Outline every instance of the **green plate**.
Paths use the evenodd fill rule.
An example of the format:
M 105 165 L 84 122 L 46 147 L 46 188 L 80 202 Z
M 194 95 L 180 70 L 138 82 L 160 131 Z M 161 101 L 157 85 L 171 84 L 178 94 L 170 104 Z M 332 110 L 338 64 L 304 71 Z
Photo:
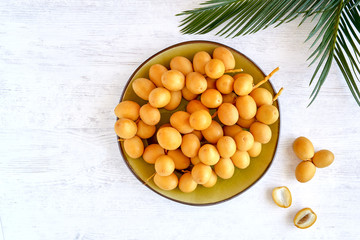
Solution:
M 171 191 L 166 191 L 162 190 L 155 185 L 152 179 L 148 180 L 151 175 L 155 172 L 154 166 L 145 162 L 142 158 L 136 159 L 130 158 L 124 151 L 123 143 L 119 142 L 120 151 L 128 167 L 139 180 L 143 184 L 155 192 L 168 199 L 185 204 L 194 205 L 210 205 L 228 200 L 242 193 L 253 185 L 265 174 L 272 162 L 275 154 L 279 138 L 280 122 L 280 117 L 278 121 L 270 126 L 272 130 L 272 138 L 269 143 L 263 144 L 261 154 L 255 158 L 251 158 L 250 166 L 243 170 L 236 168 L 235 172 L 232 178 L 225 180 L 219 178 L 215 186 L 211 188 L 206 188 L 199 185 L 195 191 L 191 193 L 183 193 L 177 188 Z M 120 101 L 129 100 L 137 102 L 140 106 L 147 103 L 136 95 L 131 87 L 133 80 L 142 77 L 148 78 L 148 72 L 150 67 L 154 64 L 159 63 L 169 68 L 169 63 L 172 58 L 179 55 L 184 56 L 191 60 L 196 52 L 201 51 L 205 51 L 211 54 L 216 47 L 223 46 L 228 48 L 234 55 L 236 62 L 236 68 L 242 68 L 244 72 L 252 75 L 255 83 L 264 79 L 265 75 L 259 67 L 243 54 L 236 50 L 219 43 L 207 41 L 190 41 L 180 43 L 169 47 L 153 55 L 141 64 L 130 77 L 122 95 Z M 173 111 L 168 111 L 164 109 L 159 109 L 162 115 L 161 121 L 158 125 L 169 122 L 169 118 L 172 113 L 179 110 L 185 110 L 187 101 L 183 99 L 179 107 Z M 270 82 L 261 85 L 274 95 L 274 90 Z M 154 139 L 144 140 L 145 147 L 149 144 L 153 143 Z M 279 108 L 278 101 L 275 101 L 274 105 Z

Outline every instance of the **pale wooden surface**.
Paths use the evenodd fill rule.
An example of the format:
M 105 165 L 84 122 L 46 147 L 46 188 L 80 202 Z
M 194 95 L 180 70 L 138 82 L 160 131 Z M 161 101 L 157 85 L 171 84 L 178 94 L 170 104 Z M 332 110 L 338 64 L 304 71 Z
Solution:
M 299 28 L 295 22 L 249 36 L 232 39 L 224 39 L 210 34 L 203 36 L 184 36 L 179 33 L 178 25 L 180 18 L 173 16 L 182 10 L 194 8 L 201 1 L 133 1 L 129 0 L 115 1 L 88 0 L 78 1 L 57 0 L 0 1 L 0 212 L 0 239 L 12 240 L 33 239 L 103 239 L 345 239 L 358 239 L 360 235 L 359 221 L 360 211 L 360 163 L 359 159 L 360 133 L 360 109 L 355 103 L 337 67 L 333 68 L 316 101 L 310 108 L 306 108 L 312 88 L 307 85 L 315 67 L 307 68 L 310 43 L 302 44 L 313 25 L 308 22 Z M 281 70 L 272 80 L 277 89 L 283 86 L 285 90 L 280 100 L 282 125 L 279 148 L 272 166 L 264 178 L 244 194 L 225 203 L 207 207 L 193 207 L 172 202 L 157 195 L 145 187 L 133 176 L 120 157 L 113 128 L 115 118 L 113 112 L 127 79 L 139 64 L 154 53 L 172 44 L 193 39 L 215 40 L 235 48 L 251 58 L 267 73 L 279 65 Z M 309 137 L 317 149 L 326 148 L 335 152 L 336 160 L 331 167 L 318 170 L 313 180 L 305 184 L 298 183 L 293 176 L 298 161 L 290 148 L 293 139 L 301 135 Z M 311 207 L 318 215 L 318 221 L 309 230 L 299 230 L 293 226 L 292 219 L 296 212 L 303 207 Z M 293 205 L 288 209 L 280 209 L 271 200 L 272 187 L 287 185 L 293 193 Z

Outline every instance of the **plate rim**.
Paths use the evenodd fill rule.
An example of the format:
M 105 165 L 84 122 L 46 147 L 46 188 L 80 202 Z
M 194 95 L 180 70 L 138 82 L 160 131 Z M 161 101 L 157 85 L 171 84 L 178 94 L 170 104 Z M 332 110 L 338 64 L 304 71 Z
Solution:
M 242 191 L 219 201 L 206 203 L 193 203 L 179 200 L 165 195 L 157 191 L 151 187 L 136 174 L 134 170 L 129 163 L 121 147 L 121 142 L 118 140 L 121 139 L 117 136 L 118 147 L 124 162 L 126 163 L 126 165 L 135 177 L 144 185 L 149 189 L 159 195 L 165 198 L 175 202 L 187 205 L 194 206 L 210 206 L 222 203 L 230 200 L 242 194 L 255 185 L 268 171 L 273 163 L 275 157 L 277 153 L 281 130 L 281 114 L 279 114 L 279 119 L 278 138 L 276 142 L 275 149 L 272 158 L 270 162 L 262 174 L 248 187 Z M 266 76 L 262 69 L 251 59 L 241 52 L 235 49 L 224 44 L 212 41 L 206 40 L 190 40 L 176 43 L 161 50 L 152 55 L 142 62 L 133 72 L 127 81 L 120 97 L 119 103 L 121 102 L 124 96 L 125 92 L 131 81 L 137 72 L 148 62 L 153 58 L 166 51 L 175 47 L 189 44 L 198 43 L 205 43 L 212 44 L 220 46 L 225 47 L 237 53 L 248 60 L 259 69 L 263 76 Z M 269 79 L 268 82 L 273 90 L 275 91 L 274 87 Z M 280 103 L 278 98 L 277 101 L 279 113 L 280 113 Z M 119 118 L 116 118 L 117 121 Z

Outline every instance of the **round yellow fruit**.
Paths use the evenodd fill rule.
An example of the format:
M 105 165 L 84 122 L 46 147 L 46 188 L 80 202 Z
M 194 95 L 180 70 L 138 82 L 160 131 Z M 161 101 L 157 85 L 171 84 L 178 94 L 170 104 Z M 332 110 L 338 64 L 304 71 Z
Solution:
M 256 113 L 256 119 L 261 122 L 265 124 L 270 125 L 274 123 L 278 120 L 279 116 L 279 112 L 277 108 L 275 106 L 266 104 L 259 107 Z
M 137 96 L 138 96 L 144 100 L 148 100 L 149 99 L 149 95 L 152 90 L 156 88 L 155 84 L 151 81 L 149 79 L 143 78 L 137 78 L 139 79 L 135 79 L 132 84 L 132 87 Z
M 201 110 L 207 110 L 205 111 L 209 112 L 209 109 L 202 104 L 200 100 L 195 99 L 190 101 L 189 102 L 186 107 L 186 111 L 191 114 L 196 111 Z
M 159 145 L 165 149 L 170 150 L 174 150 L 178 148 L 181 144 L 182 140 L 182 136 L 181 135 L 175 128 L 169 127 L 162 127 L 164 128 L 160 128 L 157 133 L 157 138 Z
M 170 91 L 162 87 L 159 87 L 152 90 L 149 95 L 149 104 L 155 108 L 160 108 L 164 107 L 168 104 L 169 104 L 171 99 L 171 95 Z
M 170 118 L 170 122 L 171 126 L 178 130 L 181 134 L 186 134 L 191 132 L 194 130 L 190 125 L 189 118 L 190 120 L 190 115 L 188 112 L 182 111 L 178 111 L 174 113 L 173 113 Z
M 129 119 L 124 118 L 120 118 L 122 119 L 117 120 L 114 127 L 115 133 L 120 137 L 118 138 L 127 139 L 134 137 L 136 134 L 137 130 L 137 126 L 135 122 Z
M 233 104 L 229 103 L 222 103 L 218 109 L 218 117 L 221 123 L 222 123 L 225 125 L 230 126 L 236 124 L 239 118 L 239 114 L 237 109 Z
M 188 168 L 190 164 L 190 158 L 184 155 L 181 149 L 174 149 L 176 150 L 171 150 L 167 153 L 173 160 L 175 164 L 175 169 L 182 170 Z
M 255 122 L 255 117 L 248 119 L 243 119 L 239 117 L 238 121 L 237 122 L 237 123 L 240 127 L 248 129 L 249 127 L 250 129 L 251 124 Z
M 314 176 L 316 171 L 316 167 L 315 166 L 312 162 L 308 161 L 301 161 L 303 162 L 299 163 L 297 167 L 296 166 L 295 175 L 297 180 L 302 183 L 310 181 Z
M 155 172 L 161 176 L 168 176 L 174 172 L 175 168 L 175 164 L 172 158 L 167 155 L 162 155 L 158 157 L 155 162 Z
M 205 187 L 209 188 L 214 186 L 217 182 L 217 177 L 216 173 L 212 170 L 211 173 L 210 178 L 207 182 L 203 184 L 201 184 Z
M 239 96 L 236 101 L 236 106 L 238 110 L 239 114 L 239 117 L 243 119 L 248 120 L 254 117 L 257 113 L 257 109 L 256 104 L 254 100 L 251 96 L 247 95 L 243 96 Z
M 185 85 L 185 77 L 180 71 L 174 70 L 169 70 L 169 71 L 164 72 L 161 78 L 162 83 L 165 88 L 171 91 L 180 91 Z
M 260 155 L 262 148 L 262 144 L 258 142 L 254 141 L 253 147 L 248 150 L 247 152 L 248 152 L 250 157 L 258 157 Z
M 141 120 L 139 120 L 137 124 L 137 131 L 136 135 L 143 139 L 147 139 L 151 137 L 155 134 L 156 128 L 154 125 L 148 125 Z
M 205 106 L 209 108 L 215 108 L 219 107 L 222 103 L 223 99 L 221 94 L 218 90 L 214 89 L 207 89 L 206 91 L 201 94 L 201 103 Z
M 172 190 L 176 188 L 178 184 L 178 177 L 173 173 L 168 176 L 160 176 L 160 175 L 156 173 L 154 177 L 154 183 L 160 188 L 164 190 Z
M 234 80 L 230 75 L 226 75 L 226 74 L 222 76 L 216 81 L 216 86 L 217 90 L 221 92 L 223 94 L 229 94 L 233 91 L 234 85 Z
M 190 101 L 196 98 L 197 98 L 198 94 L 196 94 L 192 93 L 186 86 L 181 90 L 182 96 L 185 100 Z
M 244 73 L 239 73 L 234 76 L 235 81 L 234 82 L 234 91 L 237 95 L 241 96 L 245 96 L 249 94 L 253 89 L 253 78 L 250 74 Z
M 218 141 L 223 135 L 223 130 L 220 124 L 216 121 L 212 120 L 212 121 L 209 127 L 201 131 L 201 132 L 203 136 L 209 143 L 216 144 Z
M 302 160 L 310 160 L 314 155 L 314 147 L 311 141 L 305 137 L 299 137 L 294 141 L 293 145 L 293 149 L 296 156 Z
M 181 72 L 185 77 L 188 73 L 193 72 L 193 69 L 191 61 L 185 57 L 181 56 L 177 56 L 173 58 L 172 58 L 170 62 L 170 68 L 173 70 L 177 70 Z
M 259 107 L 263 105 L 271 105 L 273 100 L 273 96 L 272 95 L 267 89 L 259 87 L 259 88 L 254 89 L 250 94 L 251 97 L 255 100 L 257 107 Z
M 203 75 L 205 74 L 205 66 L 211 59 L 211 58 L 210 54 L 204 51 L 200 51 L 195 54 L 193 58 L 193 65 L 194 71 L 199 73 Z
M 244 169 L 248 167 L 250 164 L 250 157 L 247 151 L 241 151 L 237 150 L 233 156 L 232 155 L 231 159 L 234 165 L 240 169 Z
M 169 70 L 164 66 L 160 64 L 155 64 L 151 66 L 149 70 L 149 77 L 152 82 L 158 87 L 163 87 L 161 79 L 163 73 Z
M 217 79 L 221 77 L 224 73 L 225 71 L 225 66 L 223 62 L 221 60 L 217 59 L 211 59 L 205 66 L 205 74 L 209 77 L 213 79 Z
M 226 70 L 234 69 L 235 67 L 235 59 L 231 51 L 224 47 L 218 47 L 214 49 L 213 54 L 213 58 L 221 60 L 224 64 Z
M 204 110 L 199 110 L 192 113 L 191 114 L 189 119 L 190 125 L 190 126 L 196 130 L 204 130 L 208 128 L 211 124 L 212 123 L 212 119 L 210 114 L 208 111 Z
M 163 148 L 158 144 L 151 144 L 146 147 L 143 153 L 143 157 L 144 161 L 150 164 L 154 164 L 157 158 L 165 154 L 165 152 Z
M 220 178 L 224 179 L 228 179 L 232 177 L 234 173 L 235 169 L 234 165 L 231 159 L 227 158 L 221 158 L 218 162 L 214 167 L 215 172 Z
M 201 162 L 207 165 L 212 165 L 216 164 L 219 161 L 220 157 L 220 156 L 215 146 L 214 146 L 210 144 L 206 144 L 202 146 L 201 146 L 198 153 L 199 158 Z
M 211 167 L 200 162 L 201 163 L 195 164 L 191 171 L 191 174 L 194 181 L 199 184 L 204 184 L 208 182 L 209 181 L 212 174 L 212 169 Z
M 133 138 L 127 139 L 124 140 L 124 148 L 126 153 L 132 158 L 138 158 L 142 156 L 144 151 L 144 145 L 142 141 L 138 136 L 134 136 Z
M 200 147 L 200 141 L 198 137 L 194 134 L 192 133 L 187 134 L 183 135 L 181 146 L 181 150 L 185 156 L 192 158 L 198 155 L 198 154 Z
M 196 94 L 200 94 L 204 92 L 207 88 L 207 82 L 204 76 L 201 74 L 197 72 L 190 72 L 186 77 L 186 87 L 191 93 Z
M 331 151 L 327 150 L 321 150 L 317 152 L 313 155 L 312 161 L 316 167 L 321 168 L 327 167 L 328 166 L 332 164 L 334 160 L 334 155 Z
M 272 134 L 271 128 L 267 125 L 260 122 L 254 122 L 250 127 L 250 132 L 253 136 L 255 141 L 259 142 L 260 143 L 265 144 L 269 142 L 271 140 Z
M 139 110 L 141 120 L 148 125 L 154 125 L 158 124 L 161 118 L 161 116 L 160 112 L 157 108 L 153 107 L 148 103 L 147 103 L 140 108 L 140 112 Z
M 224 133 L 225 136 L 229 136 L 233 138 L 234 138 L 236 134 L 244 130 L 239 126 L 237 125 L 233 125 L 231 126 L 225 126 L 223 127 Z
M 171 111 L 175 109 L 180 105 L 182 98 L 182 91 L 172 91 L 170 92 L 171 96 L 170 101 L 164 108 L 167 110 Z
M 193 179 L 190 172 L 186 172 L 180 177 L 179 182 L 179 189 L 183 192 L 188 193 L 192 192 L 196 189 L 197 185 L 197 184 Z
M 235 135 L 234 139 L 236 143 L 237 149 L 241 151 L 248 151 L 253 145 L 254 143 L 254 139 L 253 135 L 249 132 L 244 130 Z
M 138 119 L 139 115 L 140 108 L 139 104 L 133 101 L 122 101 L 124 102 L 120 102 L 116 107 L 114 111 L 116 116 L 119 118 L 126 118 L 134 121 Z
M 228 136 L 223 136 L 218 140 L 217 145 L 217 149 L 219 153 L 222 158 L 229 158 L 235 154 L 236 150 L 236 143 L 234 139 L 232 137 Z

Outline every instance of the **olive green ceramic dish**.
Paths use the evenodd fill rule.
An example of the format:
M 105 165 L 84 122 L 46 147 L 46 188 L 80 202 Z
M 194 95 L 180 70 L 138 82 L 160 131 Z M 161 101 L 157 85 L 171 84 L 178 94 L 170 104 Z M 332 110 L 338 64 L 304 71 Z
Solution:
M 250 166 L 243 170 L 236 168 L 235 172 L 232 178 L 225 180 L 219 178 L 215 186 L 211 188 L 206 188 L 199 185 L 195 191 L 191 193 L 183 193 L 177 188 L 171 191 L 165 191 L 158 188 L 154 183 L 152 179 L 148 180 L 155 172 L 154 166 L 145 162 L 142 158 L 136 159 L 130 158 L 124 151 L 123 143 L 119 142 L 120 151 L 128 167 L 141 182 L 143 184 L 155 192 L 168 199 L 182 203 L 192 205 L 210 205 L 228 200 L 242 193 L 253 185 L 265 174 L 272 162 L 276 151 L 279 137 L 280 123 L 280 117 L 279 120 L 270 126 L 272 130 L 272 138 L 270 142 L 263 145 L 261 154 L 255 158 L 251 158 Z M 140 65 L 131 76 L 127 84 L 121 97 L 120 101 L 129 100 L 137 102 L 140 106 L 146 103 L 135 94 L 132 88 L 132 81 L 140 77 L 148 78 L 148 71 L 151 65 L 159 63 L 169 68 L 169 63 L 172 58 L 179 55 L 184 56 L 191 60 L 196 52 L 201 51 L 206 51 L 211 54 L 214 49 L 219 46 L 227 47 L 234 55 L 236 62 L 236 68 L 242 68 L 244 72 L 252 75 L 255 83 L 264 79 L 265 75 L 258 66 L 245 56 L 236 50 L 219 43 L 207 41 L 191 41 L 180 43 L 169 47 L 157 53 L 149 58 Z M 173 111 L 168 111 L 164 109 L 160 109 L 161 114 L 161 121 L 158 126 L 169 122 L 169 118 L 172 113 L 179 110 L 185 110 L 187 102 L 183 99 L 179 107 Z M 274 89 L 269 81 L 262 86 L 274 94 Z M 150 139 L 144 142 L 145 146 L 151 144 L 154 139 Z M 274 105 L 279 108 L 277 100 Z

